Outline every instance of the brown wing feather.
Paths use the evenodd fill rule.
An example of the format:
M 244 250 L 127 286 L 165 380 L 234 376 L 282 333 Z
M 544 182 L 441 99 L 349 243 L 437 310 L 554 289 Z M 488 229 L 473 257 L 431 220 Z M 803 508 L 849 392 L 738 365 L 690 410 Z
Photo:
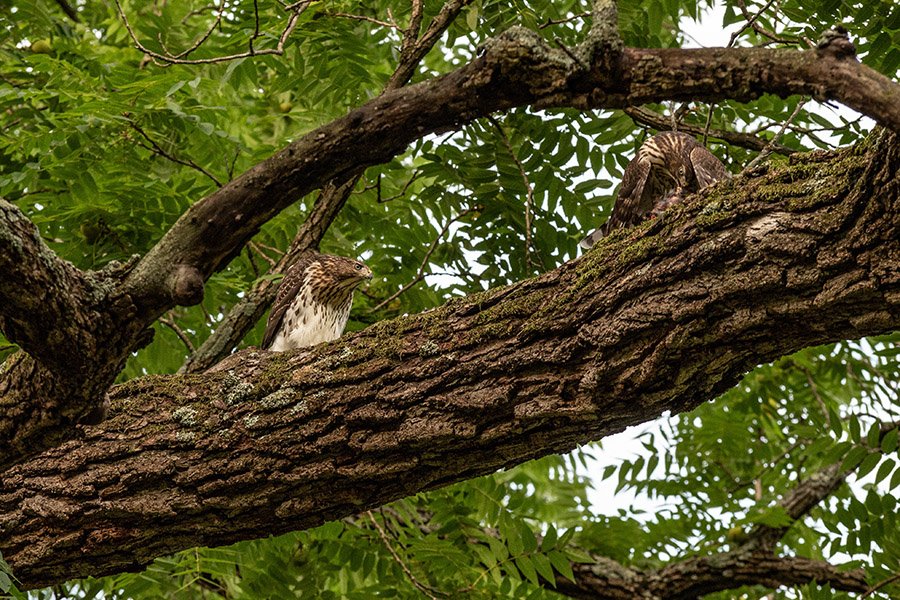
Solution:
M 692 149 L 690 153 L 690 158 L 693 169 L 696 176 L 698 185 L 701 189 L 718 181 L 729 177 L 729 173 L 723 163 L 714 155 L 701 145 Z
M 318 253 L 310 251 L 304 254 L 287 270 L 281 282 L 271 311 L 267 323 L 261 346 L 265 349 L 271 346 L 280 328 L 284 315 L 299 292 L 304 280 L 306 269 L 320 258 Z
M 613 228 L 627 226 L 631 221 L 632 214 L 637 208 L 651 169 L 649 162 L 641 158 L 636 158 L 627 165 L 623 174 L 623 178 L 614 202 L 613 208 L 609 219 L 580 242 L 581 247 L 586 249 L 591 247 L 601 238 L 608 234 Z

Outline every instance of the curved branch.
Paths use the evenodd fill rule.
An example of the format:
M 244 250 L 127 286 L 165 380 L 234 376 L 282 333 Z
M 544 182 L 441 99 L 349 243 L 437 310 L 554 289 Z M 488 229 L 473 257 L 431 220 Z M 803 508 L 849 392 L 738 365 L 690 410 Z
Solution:
M 58 257 L 44 242 L 34 224 L 15 206 L 0 198 L 0 329 L 8 339 L 18 344 L 24 352 L 9 358 L 0 365 L 0 469 L 14 462 L 66 439 L 79 421 L 98 419 L 102 395 L 121 369 L 124 357 L 117 356 L 109 340 L 115 338 L 113 322 L 135 312 L 126 295 L 108 294 L 118 282 L 115 272 L 119 264 L 113 263 L 106 271 L 85 273 Z M 89 372 L 95 375 L 86 380 L 83 375 Z M 118 334 L 135 333 L 126 329 Z
M 8 471 L 0 482 L 0 549 L 27 587 L 134 568 L 183 546 L 212 545 L 308 527 L 417 492 L 471 477 L 594 440 L 660 414 L 687 410 L 733 386 L 750 367 L 807 346 L 890 331 L 900 326 L 900 142 L 884 132 L 856 149 L 809 155 L 778 171 L 721 183 L 641 228 L 615 233 L 587 255 L 534 279 L 451 302 L 439 309 L 378 324 L 329 344 L 293 352 L 242 351 L 206 374 L 140 378 L 111 390 L 112 419 L 84 431 L 83 440 L 62 445 Z
M 837 591 L 864 592 L 868 587 L 863 569 L 844 570 L 825 561 L 796 557 L 780 557 L 765 553 L 729 552 L 711 556 L 693 557 L 666 567 L 652 574 L 644 575 L 608 559 L 601 559 L 594 563 L 572 563 L 575 582 L 557 576 L 555 590 L 571 598 L 585 600 L 632 600 L 636 598 L 651 598 L 655 600 L 692 600 L 713 592 L 730 590 L 749 585 L 758 585 L 773 589 L 789 585 L 802 585 L 810 583 L 827 584 Z
M 666 600 L 691 600 L 710 593 L 732 589 L 745 585 L 759 585 L 772 589 L 788 585 L 803 585 L 814 582 L 822 585 L 829 584 L 833 589 L 854 592 L 865 592 L 868 588 L 864 569 L 843 570 L 824 561 L 795 557 L 780 557 L 765 553 L 745 554 L 734 552 L 708 557 L 695 557 L 659 571 L 648 583 L 658 598 Z
M 259 35 L 257 13 L 257 27 L 254 34 L 249 41 L 249 51 L 223 56 L 199 59 L 187 59 L 183 57 L 191 53 L 202 45 L 213 31 L 221 18 L 221 10 L 219 13 L 213 26 L 199 39 L 186 50 L 176 55 L 158 53 L 148 48 L 140 42 L 123 10 L 119 0 L 114 0 L 117 11 L 136 49 L 152 60 L 168 64 L 186 64 L 190 65 L 211 64 L 264 55 L 283 55 L 285 44 L 299 22 L 299 17 L 311 3 L 311 0 L 295 3 L 285 8 L 291 13 L 285 26 L 278 38 L 276 48 L 258 49 L 253 48 L 253 42 Z
M 523 29 L 512 29 L 487 44 L 485 56 L 443 77 L 389 92 L 337 120 L 310 133 L 193 206 L 183 216 L 141 262 L 126 288 L 143 304 L 153 319 L 174 304 L 198 300 L 194 297 L 182 298 L 168 285 L 174 265 L 190 265 L 202 280 L 225 265 L 268 219 L 300 197 L 337 177 L 342 178 L 364 167 L 386 161 L 403 151 L 411 141 L 435 132 L 453 128 L 496 111 L 529 104 L 536 107 L 617 108 L 667 99 L 716 101 L 725 99 L 752 100 L 767 92 L 783 96 L 806 94 L 820 100 L 835 99 L 900 132 L 900 86 L 858 62 L 810 52 L 753 48 L 717 49 L 625 49 L 615 75 L 597 68 L 585 72 L 564 52 L 548 47 L 538 35 Z

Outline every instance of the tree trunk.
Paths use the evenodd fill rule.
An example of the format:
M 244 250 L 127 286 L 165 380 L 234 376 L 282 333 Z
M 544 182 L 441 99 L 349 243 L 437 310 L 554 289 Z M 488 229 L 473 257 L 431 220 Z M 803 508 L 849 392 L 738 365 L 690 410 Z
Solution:
M 536 278 L 459 300 L 423 314 L 382 322 L 331 344 L 285 354 L 247 349 L 205 374 L 144 377 L 111 389 L 111 417 L 74 440 L 7 471 L 0 480 L 0 549 L 26 588 L 142 567 L 157 556 L 197 545 L 216 545 L 312 526 L 415 493 L 572 448 L 660 415 L 688 410 L 730 388 L 752 367 L 803 347 L 892 331 L 900 325 L 900 149 L 896 135 L 879 131 L 858 148 L 806 154 L 784 169 L 763 169 L 716 185 L 641 227 L 616 232 L 583 257 Z

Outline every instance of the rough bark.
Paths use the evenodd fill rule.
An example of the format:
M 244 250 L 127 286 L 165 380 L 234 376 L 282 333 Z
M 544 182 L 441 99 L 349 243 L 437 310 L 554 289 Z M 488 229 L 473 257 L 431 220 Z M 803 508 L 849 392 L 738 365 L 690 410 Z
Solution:
M 59 258 L 47 247 L 33 223 L 14 205 L 0 199 L 0 273 L 4 274 L 0 292 L 0 330 L 24 350 L 0 365 L 0 469 L 13 459 L 34 453 L 38 449 L 58 444 L 71 435 L 76 423 L 99 417 L 97 403 L 123 366 L 124 356 L 107 350 L 123 342 L 132 343 L 134 331 L 118 329 L 116 324 L 136 313 L 128 297 L 116 293 L 115 265 L 106 271 L 85 273 Z
M 592 564 L 573 564 L 575 583 L 559 576 L 555 590 L 571 598 L 589 600 L 692 600 L 711 593 L 733 589 L 747 585 L 758 585 L 773 589 L 788 585 L 803 585 L 813 582 L 830 585 L 833 589 L 861 593 L 869 589 L 863 569 L 842 570 L 826 562 L 798 557 L 780 557 L 767 553 L 753 553 L 740 551 L 708 556 L 692 557 L 648 575 L 625 568 L 617 563 L 601 559 Z
M 806 346 L 893 331 L 900 323 L 900 148 L 896 136 L 881 132 L 856 149 L 805 155 L 787 168 L 724 182 L 641 228 L 616 232 L 590 253 L 538 278 L 452 302 L 439 309 L 375 325 L 332 344 L 293 353 L 242 352 L 207 374 L 142 378 L 112 389 L 113 417 L 69 442 L 5 473 L 0 484 L 0 548 L 27 587 L 140 567 L 156 556 L 194 545 L 214 545 L 311 526 L 419 491 L 482 474 L 552 452 L 563 452 L 663 413 L 687 410 L 733 386 L 750 367 Z
M 207 277 L 228 263 L 265 222 L 301 196 L 337 178 L 345 178 L 367 166 L 389 160 L 415 140 L 434 132 L 453 129 L 493 112 L 527 104 L 536 107 L 617 108 L 664 100 L 752 100 L 767 92 L 782 95 L 803 94 L 841 102 L 900 132 L 900 86 L 850 58 L 840 59 L 824 53 L 752 48 L 684 50 L 676 49 L 628 49 L 614 52 L 616 60 L 590 52 L 591 65 L 560 49 L 551 47 L 536 33 L 516 27 L 490 41 L 479 58 L 445 76 L 397 90 L 393 90 L 325 126 L 316 129 L 191 207 L 147 254 L 122 284 L 110 291 L 106 304 L 128 299 L 122 313 L 86 323 L 89 345 L 69 348 L 86 362 L 69 385 L 57 386 L 51 409 L 34 392 L 16 394 L 15 403 L 26 421 L 40 420 L 43 427 L 15 430 L 16 443 L 0 448 L 0 469 L 76 434 L 71 415 L 85 415 L 99 408 L 103 390 L 131 352 L 147 341 L 144 331 L 166 310 L 178 304 L 199 303 Z M 12 382 L 6 389 L 25 390 L 18 382 L 26 382 L 37 372 L 18 362 L 13 370 L 0 375 Z M 602 26 L 590 34 L 586 48 L 613 47 Z M 600 13 L 614 4 L 597 2 Z M 31 389 L 43 388 L 39 380 Z

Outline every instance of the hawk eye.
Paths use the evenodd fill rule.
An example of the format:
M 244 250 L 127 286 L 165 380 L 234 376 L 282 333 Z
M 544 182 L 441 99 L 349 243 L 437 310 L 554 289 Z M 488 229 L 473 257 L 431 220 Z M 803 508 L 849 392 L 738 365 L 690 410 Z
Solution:
M 355 267 L 357 271 L 358 270 L 362 270 L 362 265 L 358 263 L 357 263 Z

